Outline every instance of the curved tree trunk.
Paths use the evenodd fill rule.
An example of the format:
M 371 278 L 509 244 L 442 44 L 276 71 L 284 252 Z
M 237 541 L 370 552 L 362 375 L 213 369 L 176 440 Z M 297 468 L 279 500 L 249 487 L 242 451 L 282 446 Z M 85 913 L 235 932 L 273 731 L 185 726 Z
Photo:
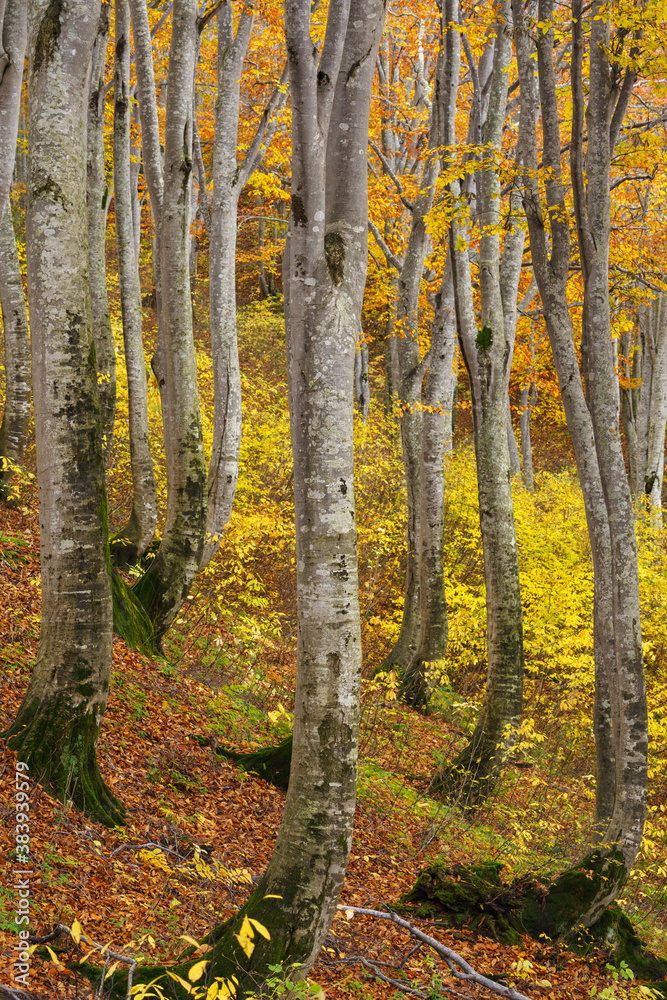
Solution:
M 511 53 L 510 38 L 512 19 L 508 1 L 499 7 L 488 110 L 484 130 L 485 153 L 480 174 L 481 237 L 479 270 L 481 305 L 481 330 L 477 325 L 473 301 L 467 232 L 458 219 L 451 225 L 450 244 L 453 257 L 459 337 L 471 387 L 474 435 L 486 590 L 488 667 L 484 699 L 473 737 L 454 762 L 445 765 L 432 782 L 433 791 L 459 801 L 464 807 L 481 801 L 493 787 L 521 714 L 523 690 L 523 646 L 521 597 L 513 510 L 507 429 L 507 395 L 516 324 L 517 293 L 524 236 L 518 216 L 517 194 L 511 197 L 511 217 L 507 229 L 501 262 L 499 235 L 500 221 L 500 181 L 491 150 L 499 149 L 507 97 L 507 68 Z M 447 26 L 446 52 L 457 81 L 460 61 L 458 34 Z M 455 142 L 452 102 L 447 119 L 447 146 Z M 453 16 L 444 19 L 447 25 L 458 20 L 458 4 L 454 4 Z
M 55 17 L 49 0 L 30 0 L 30 77 L 29 188 L 27 230 L 29 292 L 31 319 L 42 579 L 42 613 L 39 652 L 26 696 L 8 732 L 11 746 L 29 766 L 31 774 L 62 801 L 70 800 L 104 823 L 119 822 L 122 808 L 105 786 L 97 768 L 96 743 L 107 700 L 112 651 L 112 606 L 106 547 L 106 500 L 86 242 L 86 151 L 85 128 L 90 62 L 100 6 L 87 0 L 73 0 Z
M 452 368 L 456 341 L 456 321 L 451 256 L 448 257 L 440 289 L 437 295 L 429 358 L 429 371 L 425 386 L 420 473 L 421 486 L 419 575 L 420 611 L 419 643 L 402 683 L 402 699 L 417 708 L 427 709 L 431 690 L 438 682 L 447 648 L 448 626 L 444 574 L 444 506 L 445 484 L 444 456 L 447 425 L 451 428 L 451 402 L 453 382 Z
M 31 384 L 30 341 L 20 265 L 17 252 L 10 205 L 8 201 L 0 219 L 0 301 L 4 331 L 6 392 L 5 405 L 0 433 L 0 493 L 5 493 L 13 471 L 10 463 L 21 465 L 24 458 L 30 427 L 32 389 Z
M 136 255 L 132 200 L 130 145 L 130 18 L 127 0 L 115 0 L 114 131 L 113 143 L 114 161 L 114 195 L 118 270 L 128 392 L 129 432 L 133 493 L 133 505 L 129 520 L 112 541 L 111 548 L 116 565 L 136 563 L 153 539 L 157 522 L 157 494 L 149 442 L 147 381 L 143 346 L 141 293 Z
M 104 130 L 104 115 L 106 91 L 105 82 L 106 57 L 110 27 L 110 3 L 103 1 L 93 50 L 90 91 L 87 116 L 87 207 L 89 275 L 101 414 L 104 458 L 107 463 L 113 442 L 116 401 L 116 353 L 108 305 L 106 271 L 106 228 L 110 191 L 105 169 Z
M 177 0 L 174 4 L 167 91 L 162 212 L 159 230 L 161 246 L 160 270 L 162 287 L 158 329 L 158 344 L 153 363 L 162 394 L 168 493 L 166 521 L 161 544 L 155 559 L 133 590 L 150 615 L 158 641 L 163 636 L 179 610 L 197 573 L 204 541 L 205 523 L 205 470 L 192 323 L 188 259 L 192 157 L 192 83 L 196 53 L 198 5 L 195 0 Z M 142 123 L 147 120 L 142 108 Z

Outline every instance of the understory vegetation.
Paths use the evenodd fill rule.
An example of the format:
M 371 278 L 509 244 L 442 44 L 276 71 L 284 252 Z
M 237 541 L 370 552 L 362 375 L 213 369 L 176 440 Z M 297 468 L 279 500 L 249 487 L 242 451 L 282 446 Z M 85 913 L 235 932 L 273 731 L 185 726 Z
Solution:
M 311 978 L 333 998 L 385 997 L 396 988 L 377 981 L 359 959 L 364 957 L 428 997 L 446 996 L 457 984 L 395 925 L 381 928 L 348 908 L 396 905 L 426 868 L 492 862 L 504 884 L 561 871 L 576 860 L 594 822 L 595 752 L 591 718 L 594 693 L 591 557 L 581 493 L 557 408 L 536 416 L 534 494 L 514 479 L 514 503 L 524 616 L 525 688 L 523 723 L 493 795 L 473 814 L 429 797 L 429 783 L 443 759 L 452 759 L 470 737 L 483 694 L 485 671 L 485 593 L 475 471 L 464 385 L 459 394 L 454 455 L 446 459 L 445 556 L 449 630 L 448 657 L 434 666 L 437 676 L 429 716 L 419 715 L 397 702 L 398 678 L 378 669 L 401 629 L 406 514 L 400 447 L 395 418 L 382 407 L 380 360 L 370 361 L 371 406 L 366 423 L 355 416 L 356 480 L 362 632 L 364 653 L 359 795 L 353 848 L 339 913 Z M 81 926 L 80 948 L 57 936 L 33 956 L 34 981 L 49 997 L 94 995 L 73 967 L 91 952 L 86 939 L 150 964 L 170 962 L 240 907 L 268 863 L 284 803 L 281 791 L 216 753 L 221 746 L 243 753 L 279 743 L 291 733 L 296 657 L 294 506 L 282 319 L 277 299 L 247 306 L 239 318 L 244 424 L 236 501 L 220 552 L 201 575 L 164 641 L 164 657 L 146 658 L 115 638 L 110 700 L 97 751 L 105 782 L 127 809 L 127 826 L 107 830 L 38 790 L 32 809 L 31 925 L 43 936 L 56 924 Z M 667 958 L 667 608 L 664 596 L 667 562 L 664 535 L 638 515 L 642 622 L 649 705 L 649 806 L 642 850 L 618 901 L 649 949 Z M 626 964 L 613 965 L 599 941 L 584 955 L 559 944 L 519 937 L 502 942 L 492 915 L 454 930 L 455 948 L 483 973 L 534 997 L 649 996 Z M 25 693 L 39 635 L 40 595 L 37 500 L 33 477 L 22 472 L 0 533 L 0 631 L 5 669 L 0 680 L 0 727 L 11 722 Z M 119 363 L 116 429 L 108 477 L 111 530 L 120 529 L 131 509 L 125 366 Z M 195 301 L 197 355 L 205 450 L 211 448 L 212 374 L 202 291 Z M 149 381 L 149 423 L 162 524 L 167 503 L 159 394 L 153 377 Z M 11 872 L 13 756 L 4 743 L 0 749 L 2 797 L 1 852 Z M 0 892 L 0 926 L 9 946 L 14 930 L 14 899 L 8 884 Z M 270 986 L 278 996 L 294 989 L 289 968 L 277 967 Z M 141 572 L 139 566 L 125 574 L 128 584 Z M 0 962 L 13 963 L 8 946 Z

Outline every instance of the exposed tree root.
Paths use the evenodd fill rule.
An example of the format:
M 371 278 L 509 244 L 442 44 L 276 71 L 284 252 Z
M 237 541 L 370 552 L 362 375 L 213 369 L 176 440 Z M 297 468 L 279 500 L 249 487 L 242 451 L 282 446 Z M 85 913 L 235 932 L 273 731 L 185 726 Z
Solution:
M 527 874 L 508 884 L 501 881 L 499 862 L 488 862 L 471 866 L 457 865 L 450 869 L 433 865 L 421 873 L 413 889 L 402 897 L 400 911 L 443 922 L 446 926 L 465 927 L 504 943 L 515 944 L 526 934 L 538 939 L 564 940 L 573 951 L 584 954 L 598 948 L 607 949 L 614 964 L 625 962 L 640 980 L 664 980 L 667 975 L 667 962 L 646 952 L 630 921 L 616 904 L 607 907 L 600 918 L 587 928 L 581 923 L 600 889 L 603 867 L 611 862 L 597 854 L 591 854 L 578 865 L 552 877 Z M 667 995 L 667 981 L 659 984 Z
M 217 744 L 210 739 L 199 737 L 195 737 L 201 746 L 212 746 L 217 754 L 243 767 L 245 771 L 253 772 L 282 791 L 286 791 L 289 783 L 293 739 L 291 734 L 276 746 L 268 747 L 251 752 L 238 752 Z

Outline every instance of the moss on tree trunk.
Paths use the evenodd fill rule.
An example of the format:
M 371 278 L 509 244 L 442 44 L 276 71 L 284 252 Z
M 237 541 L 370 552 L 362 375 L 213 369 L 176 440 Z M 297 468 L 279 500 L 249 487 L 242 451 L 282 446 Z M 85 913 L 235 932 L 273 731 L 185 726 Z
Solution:
M 156 657 L 159 653 L 158 642 L 150 619 L 143 605 L 132 588 L 128 586 L 114 567 L 110 566 L 110 570 L 113 606 L 113 624 L 114 632 L 124 640 L 129 647 L 151 657 Z
M 18 753 L 20 760 L 28 764 L 30 776 L 62 802 L 71 801 L 77 809 L 107 826 L 115 826 L 124 823 L 125 810 L 122 804 L 105 785 L 97 765 L 96 748 L 101 719 L 95 712 L 84 712 L 85 703 L 76 707 L 63 695 L 57 693 L 40 703 L 38 699 L 28 703 L 24 702 L 16 718 L 4 735 L 8 740 L 10 748 Z
M 237 752 L 218 745 L 215 746 L 215 751 L 218 755 L 230 760 L 241 766 L 247 771 L 252 772 L 281 790 L 285 792 L 289 784 L 293 739 L 291 734 L 276 746 L 262 748 L 253 752 Z M 211 745 L 211 741 L 200 739 L 201 745 Z
M 667 976 L 667 962 L 646 952 L 629 919 L 616 904 L 607 907 L 600 918 L 587 927 L 582 923 L 601 891 L 607 893 L 612 882 L 624 879 L 624 867 L 620 857 L 593 852 L 576 865 L 552 877 L 527 874 L 505 884 L 500 876 L 502 865 L 494 861 L 470 866 L 457 865 L 450 869 L 435 865 L 421 873 L 414 887 L 401 898 L 400 911 L 440 921 L 451 927 L 464 927 L 504 943 L 517 944 L 526 933 L 537 940 L 564 940 L 573 951 L 583 954 L 599 948 L 608 950 L 613 963 L 626 962 L 638 978 L 656 980 Z

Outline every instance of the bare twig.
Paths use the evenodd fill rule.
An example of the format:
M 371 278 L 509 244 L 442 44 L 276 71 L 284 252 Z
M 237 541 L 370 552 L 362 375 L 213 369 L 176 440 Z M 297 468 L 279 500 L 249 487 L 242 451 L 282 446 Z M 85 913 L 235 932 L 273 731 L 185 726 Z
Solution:
M 383 252 L 389 265 L 395 268 L 400 275 L 403 265 L 403 261 L 392 252 L 382 237 L 379 231 L 370 218 L 368 220 L 368 227 L 372 233 L 378 245 Z
M 484 976 L 471 967 L 467 961 L 457 953 L 423 932 L 418 928 L 391 911 L 388 912 L 342 904 L 338 904 L 338 909 L 393 922 L 407 930 L 412 936 L 428 945 L 445 961 L 454 977 L 462 981 L 474 983 L 485 988 L 490 992 L 510 1000 L 531 1000 L 511 987 L 506 986 Z
M 405 208 L 411 213 L 414 211 L 414 203 L 410 202 L 405 195 L 401 181 L 391 167 L 388 161 L 379 147 L 372 140 L 369 144 L 380 160 L 385 170 L 393 182 L 399 195 L 401 201 Z

